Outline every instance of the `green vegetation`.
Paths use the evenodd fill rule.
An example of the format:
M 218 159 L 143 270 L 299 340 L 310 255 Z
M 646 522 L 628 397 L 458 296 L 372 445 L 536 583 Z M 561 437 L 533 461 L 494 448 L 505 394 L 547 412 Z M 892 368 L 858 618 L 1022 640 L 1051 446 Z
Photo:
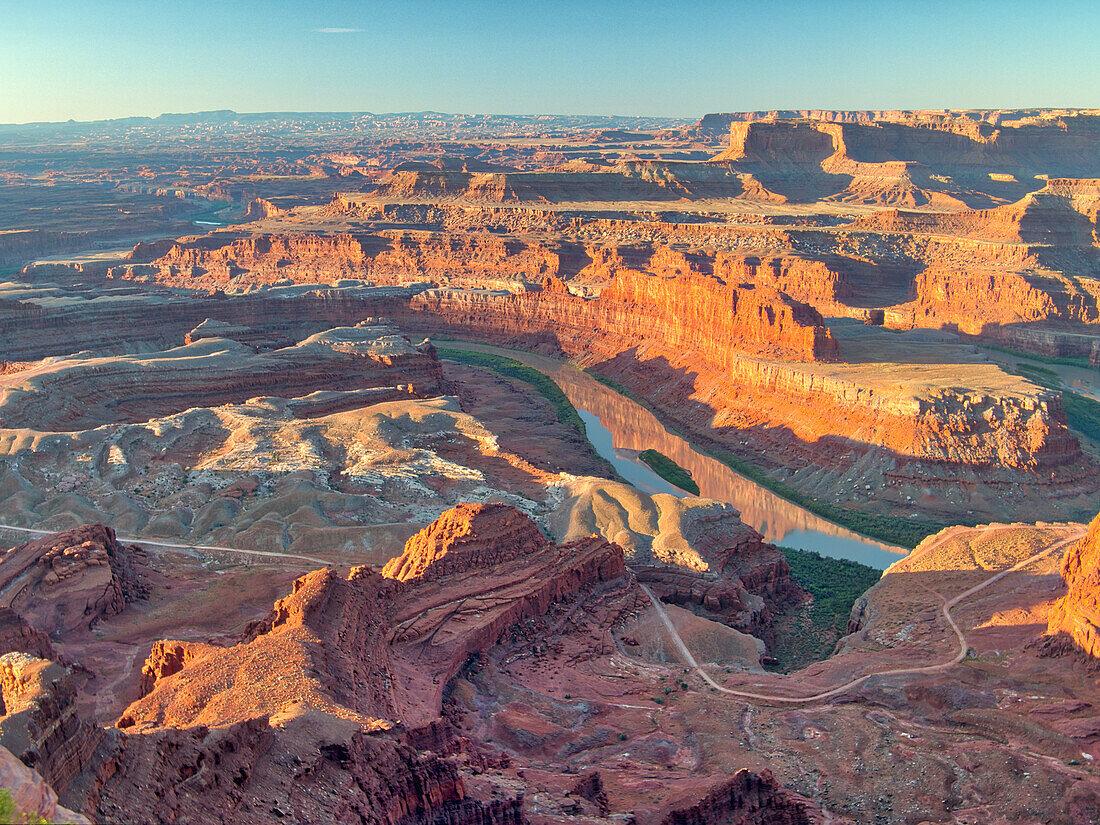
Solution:
M 701 446 L 693 442 L 694 448 L 720 461 L 738 473 L 780 496 L 827 520 L 868 537 L 906 548 L 914 548 L 926 537 L 948 526 L 936 521 L 864 513 L 819 500 L 807 495 L 772 477 L 762 469 L 719 448 Z M 669 430 L 688 440 L 688 436 L 671 424 L 666 418 L 621 383 L 593 371 L 588 371 L 593 378 L 654 412 Z
M 1041 383 L 1048 382 L 1055 384 L 1060 384 L 1060 379 L 1058 373 L 1047 368 L 1023 362 L 1017 362 L 1016 367 L 1017 373 Z
M 1030 353 L 994 345 L 982 344 L 981 348 L 999 352 L 1018 357 L 1050 364 L 1089 368 L 1088 358 L 1083 356 L 1047 356 Z
M 210 203 L 208 208 L 189 217 L 190 221 L 220 221 L 219 214 L 231 206 L 230 202 L 215 201 Z
M 1072 391 L 1063 389 L 1063 406 L 1065 410 L 1069 427 L 1077 431 L 1092 441 L 1100 442 L 1100 402 L 1088 397 Z
M 35 814 L 27 813 L 20 813 L 17 808 L 11 793 L 8 789 L 0 789 L 0 822 L 5 823 L 26 823 L 29 825 L 37 825 L 40 823 L 47 823 L 49 821 Z
M 882 572 L 866 565 L 848 560 L 822 556 L 816 552 L 784 547 L 780 547 L 790 566 L 792 578 L 814 598 L 810 615 L 814 625 L 823 628 L 833 628 L 842 633 L 845 629 L 852 607 L 856 600 L 880 579 Z
M 513 359 L 492 354 L 440 346 L 437 349 L 439 356 L 456 362 L 488 370 L 508 378 L 516 379 L 530 385 L 551 403 L 559 422 L 577 429 L 583 437 L 587 435 L 584 423 L 569 399 L 553 380 L 538 370 Z
M 1054 371 L 1019 361 L 1012 372 L 1046 388 L 1060 391 L 1062 395 L 1063 407 L 1066 413 L 1068 426 L 1091 440 L 1100 442 L 1100 402 L 1064 387 Z
M 700 489 L 687 470 L 683 468 L 670 458 L 653 449 L 647 449 L 639 454 L 639 458 L 660 476 L 671 484 L 693 495 L 699 495 Z
M 822 556 L 815 552 L 780 547 L 791 568 L 792 579 L 814 597 L 811 602 L 785 611 L 775 618 L 775 642 L 770 645 L 769 652 L 774 661 L 767 667 L 782 672 L 792 672 L 831 655 L 840 636 L 844 635 L 852 608 L 857 599 L 880 579 L 880 571 L 856 562 Z

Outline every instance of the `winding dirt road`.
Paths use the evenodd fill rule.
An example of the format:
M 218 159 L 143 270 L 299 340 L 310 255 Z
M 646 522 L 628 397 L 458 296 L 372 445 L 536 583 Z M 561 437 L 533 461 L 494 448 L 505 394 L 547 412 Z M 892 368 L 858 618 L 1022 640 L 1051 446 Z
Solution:
M 848 691 L 874 677 L 939 672 L 959 664 L 966 656 L 969 646 L 965 636 L 951 615 L 951 610 L 963 601 L 1026 566 L 1080 539 L 1084 532 L 1082 528 L 1069 537 L 1053 543 L 1044 549 L 993 575 L 976 585 L 950 599 L 943 598 L 941 613 L 959 642 L 958 652 L 949 660 L 935 665 L 898 668 L 866 674 L 829 690 L 801 697 L 753 692 L 728 688 L 718 683 L 701 667 L 677 630 L 663 605 L 646 585 L 639 582 L 639 586 L 648 598 L 684 662 L 692 669 L 714 690 L 723 694 L 747 699 L 790 704 L 804 704 L 824 700 Z M 188 550 L 203 550 L 253 556 L 304 561 L 325 566 L 332 565 L 333 561 L 306 555 L 241 549 L 221 546 L 174 543 L 117 535 L 117 540 L 149 547 Z M 14 526 L 0 523 L 0 529 L 40 536 L 56 532 Z M 924 549 L 922 556 L 939 544 Z
M 116 534 L 116 538 L 121 542 L 139 544 L 143 547 L 156 547 L 185 550 L 203 550 L 253 556 L 300 560 L 324 566 L 329 566 L 335 564 L 331 560 L 305 555 L 267 551 L 249 550 L 212 545 L 184 544 L 167 542 L 138 537 L 125 536 Z M 48 535 L 60 531 L 56 530 L 43 530 L 20 527 L 0 523 L 0 529 L 13 531 L 38 536 Z
M 804 704 L 827 699 L 848 691 L 874 677 L 937 672 L 953 667 L 963 661 L 969 648 L 966 638 L 951 615 L 951 610 L 961 602 L 1009 575 L 1046 556 L 1080 539 L 1084 532 L 1083 527 L 1080 532 L 1052 544 L 1043 550 L 992 576 L 949 600 L 945 599 L 941 609 L 943 616 L 956 636 L 960 647 L 952 660 L 933 665 L 893 669 L 866 674 L 832 689 L 811 695 L 799 697 L 751 692 L 728 688 L 715 681 L 698 663 L 678 632 L 663 606 L 646 585 L 639 582 L 684 661 L 690 667 L 711 687 L 721 693 L 742 698 L 771 702 L 791 704 Z

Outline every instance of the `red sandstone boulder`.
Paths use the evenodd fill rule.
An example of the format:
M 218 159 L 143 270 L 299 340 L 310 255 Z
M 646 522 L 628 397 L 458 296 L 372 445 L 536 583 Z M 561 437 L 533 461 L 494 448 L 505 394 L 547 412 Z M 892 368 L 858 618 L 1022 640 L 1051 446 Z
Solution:
M 112 529 L 97 522 L 51 535 L 11 548 L 0 559 L 0 606 L 16 610 L 33 629 L 49 635 L 62 634 L 91 626 L 102 619 L 121 612 L 127 602 L 143 597 L 145 589 L 139 570 L 145 554 L 136 544 L 127 546 L 118 542 Z

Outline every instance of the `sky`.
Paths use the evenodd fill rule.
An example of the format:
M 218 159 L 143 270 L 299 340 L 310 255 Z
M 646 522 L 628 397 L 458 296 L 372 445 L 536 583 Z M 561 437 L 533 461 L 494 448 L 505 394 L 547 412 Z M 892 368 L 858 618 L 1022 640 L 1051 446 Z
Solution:
M 0 0 L 0 123 L 95 119 L 217 109 L 260 111 L 423 111 L 514 114 L 614 114 L 696 118 L 707 112 L 786 108 L 862 109 L 1068 107 L 1100 108 L 1100 2 L 999 0 L 825 2 L 658 0 L 493 0 L 339 0 L 304 2 L 241 0 L 68 0 Z

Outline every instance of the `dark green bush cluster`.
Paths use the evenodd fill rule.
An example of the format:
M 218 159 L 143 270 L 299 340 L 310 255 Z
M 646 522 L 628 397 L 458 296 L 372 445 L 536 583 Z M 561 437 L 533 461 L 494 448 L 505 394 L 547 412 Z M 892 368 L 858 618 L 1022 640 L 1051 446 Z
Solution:
M 1063 406 L 1066 413 L 1069 426 L 1092 440 L 1100 442 L 1100 402 L 1072 391 L 1063 390 Z
M 699 495 L 700 489 L 687 470 L 683 468 L 670 458 L 653 449 L 647 449 L 639 454 L 639 458 L 661 477 L 673 485 L 694 495 Z
M 1089 368 L 1088 358 L 1084 356 L 1049 356 L 1030 353 L 995 345 L 983 344 L 981 348 L 997 351 L 1010 355 L 1050 364 Z
M 0 789 L 0 823 L 16 823 L 30 825 L 38 825 L 38 823 L 48 823 L 49 821 L 33 813 L 19 813 L 11 792 L 7 789 Z
M 1023 362 L 1017 364 L 1012 372 L 1046 388 L 1060 391 L 1069 427 L 1094 441 L 1100 441 L 1100 402 L 1066 388 L 1062 385 L 1057 372 Z
M 460 363 L 489 370 L 506 377 L 522 381 L 530 385 L 541 395 L 551 402 L 559 422 L 576 428 L 582 435 L 586 435 L 585 425 L 574 407 L 565 394 L 553 380 L 538 370 L 513 359 L 493 354 L 442 347 L 436 348 L 440 356 Z
M 824 628 L 830 627 L 844 633 L 853 603 L 880 579 L 881 572 L 871 567 L 852 561 L 824 556 L 812 551 L 781 547 L 791 569 L 791 576 L 797 584 L 812 595 L 814 599 L 810 614 L 813 625 Z

